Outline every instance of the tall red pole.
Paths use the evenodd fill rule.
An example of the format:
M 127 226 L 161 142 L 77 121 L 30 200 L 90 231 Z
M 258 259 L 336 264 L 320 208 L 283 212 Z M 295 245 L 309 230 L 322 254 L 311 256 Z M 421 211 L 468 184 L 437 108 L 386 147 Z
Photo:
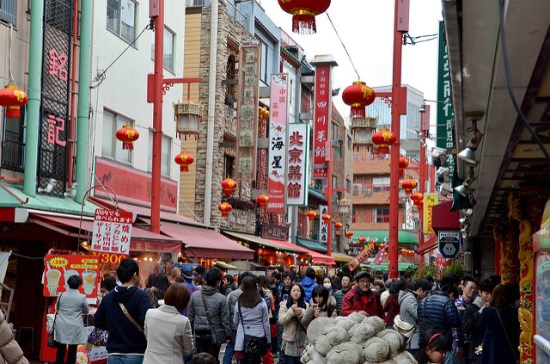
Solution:
M 162 114 L 163 92 L 163 55 L 164 11 L 164 0 L 157 0 L 158 6 L 158 15 L 155 19 L 155 36 L 153 88 L 153 133 L 152 168 L 151 195 L 151 232 L 156 233 L 160 233 L 160 204 L 161 170 L 162 134 Z
M 328 214 L 332 217 L 333 210 L 332 201 L 333 188 L 332 181 L 332 173 L 333 154 L 332 141 L 334 137 L 331 135 L 332 131 L 331 123 L 329 134 L 331 137 L 329 147 L 330 159 L 328 163 L 327 170 L 327 185 L 326 192 L 327 204 L 327 208 Z M 327 255 L 332 257 L 332 220 L 327 222 Z M 330 114 L 330 118 L 332 121 L 332 114 Z M 330 267 L 330 263 L 328 266 Z
M 398 265 L 398 261 L 399 257 L 398 253 L 399 209 L 399 168 L 400 146 L 400 106 L 401 76 L 402 54 L 402 45 L 403 33 L 399 30 L 399 16 L 400 4 L 404 0 L 395 0 L 394 31 L 393 60 L 392 105 L 392 132 L 396 137 L 396 141 L 391 148 L 390 183 L 390 204 L 389 249 L 389 266 L 388 268 L 389 278 L 399 278 Z

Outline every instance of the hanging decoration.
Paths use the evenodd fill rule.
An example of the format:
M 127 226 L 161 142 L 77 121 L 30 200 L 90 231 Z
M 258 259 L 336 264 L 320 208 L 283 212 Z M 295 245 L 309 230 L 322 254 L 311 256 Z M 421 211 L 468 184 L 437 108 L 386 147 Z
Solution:
M 265 194 L 259 194 L 256 198 L 256 202 L 259 204 L 260 208 L 264 208 L 266 207 L 268 202 L 269 202 L 269 196 Z
M 222 203 L 218 205 L 218 209 L 221 213 L 223 218 L 224 217 L 228 217 L 228 215 L 232 210 L 233 209 L 231 205 L 227 202 L 222 202 Z
M 259 119 L 261 119 L 265 120 L 269 119 L 270 115 L 270 111 L 263 107 L 259 107 L 259 110 L 258 115 Z
M 400 156 L 399 161 L 399 175 L 402 176 L 403 176 L 404 172 L 404 169 L 408 167 L 409 165 L 409 159 L 403 156 Z
M 177 164 L 180 165 L 180 172 L 187 172 L 189 171 L 188 166 L 192 164 L 194 160 L 193 156 L 185 151 L 184 151 L 180 153 L 174 159 Z
M 371 88 L 367 86 L 364 82 L 360 81 L 356 81 L 350 86 L 346 87 L 342 94 L 342 98 L 343 102 L 351 107 L 350 118 L 366 118 L 365 107 L 373 103 L 376 97 L 375 91 Z
M 336 232 L 340 232 L 343 226 L 343 223 L 339 221 L 337 223 L 336 221 L 334 225 Z
M 314 210 L 309 210 L 306 214 L 306 216 L 310 219 L 308 220 L 313 221 L 316 217 L 318 215 L 316 211 Z
M 225 197 L 226 196 L 231 196 L 234 190 L 238 187 L 238 183 L 231 178 L 227 178 L 222 181 L 221 185 L 223 189 Z
M 351 238 L 353 235 L 353 231 L 349 230 L 348 229 L 345 234 L 348 239 L 352 239 Z
M 404 189 L 406 194 L 411 194 L 412 190 L 416 188 L 417 186 L 417 181 L 413 179 L 405 179 L 401 181 L 401 188 L 403 188 Z
M 137 130 L 136 130 L 130 125 L 124 125 L 123 127 L 116 132 L 116 138 L 121 141 L 123 142 L 122 150 L 133 150 L 133 142 L 137 140 L 139 138 L 139 134 Z
M 322 220 L 326 223 L 328 224 L 331 220 L 331 216 L 328 214 L 323 214 L 322 216 Z
M 358 242 L 361 244 L 364 244 L 366 240 L 367 239 L 363 236 L 361 236 L 358 238 Z
M 393 132 L 386 128 L 382 128 L 372 136 L 373 143 L 378 145 L 378 154 L 389 154 L 389 146 L 393 145 L 396 141 L 396 137 Z
M 410 194 L 410 198 L 415 204 L 415 205 L 422 201 L 424 197 L 422 193 L 418 192 L 417 192 Z
M 179 103 L 174 105 L 174 112 L 176 123 L 176 136 L 181 139 L 183 134 L 184 141 L 189 137 L 193 137 L 196 141 L 200 133 L 199 129 L 199 125 L 201 118 L 202 109 L 201 105 L 197 104 L 188 101 L 184 103 Z
M 316 27 L 315 16 L 324 13 L 329 7 L 331 3 L 331 0 L 278 0 L 279 5 L 282 9 L 284 11 L 292 15 L 292 29 L 294 33 L 305 34 L 312 34 L 316 33 Z
M 20 118 L 20 106 L 27 104 L 28 98 L 26 93 L 22 90 L 17 88 L 16 84 L 7 84 L 4 89 L 0 90 L 0 106 L 3 106 L 7 108 L 5 114 L 6 118 Z

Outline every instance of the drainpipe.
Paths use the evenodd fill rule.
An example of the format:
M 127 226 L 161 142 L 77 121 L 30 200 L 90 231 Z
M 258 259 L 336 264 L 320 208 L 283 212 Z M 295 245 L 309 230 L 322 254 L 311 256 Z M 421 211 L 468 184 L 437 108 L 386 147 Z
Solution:
M 203 223 L 209 227 L 211 220 L 212 186 L 213 159 L 214 145 L 215 114 L 216 104 L 216 85 L 217 71 L 216 66 L 217 62 L 218 20 L 218 0 L 213 0 L 211 7 L 211 22 L 210 45 L 209 80 L 208 111 L 207 136 L 206 158 L 205 181 L 205 186 L 203 212 Z
M 81 1 L 80 39 L 79 66 L 79 81 L 78 98 L 77 121 L 77 140 L 76 167 L 76 181 L 78 184 L 75 197 L 76 202 L 81 203 L 87 189 L 88 151 L 89 123 L 90 77 L 91 59 L 92 16 L 92 1 Z
M 43 36 L 43 12 L 44 4 L 43 0 L 32 0 L 31 5 L 30 36 L 29 59 L 27 122 L 25 153 L 24 174 L 23 192 L 27 195 L 32 197 L 36 197 L 37 177 L 39 127 L 41 119 L 40 114 L 41 90 Z
M 73 32 L 72 49 L 73 61 L 71 67 L 71 75 L 70 98 L 70 110 L 68 144 L 68 161 L 67 166 L 68 172 L 67 185 L 70 189 L 73 178 L 73 168 L 74 146 L 74 130 L 75 98 L 76 94 L 75 90 L 76 84 L 76 66 L 77 64 L 75 54 L 76 56 L 78 32 L 76 30 L 78 26 L 79 10 L 79 0 L 74 0 L 73 9 L 74 7 L 73 16 Z

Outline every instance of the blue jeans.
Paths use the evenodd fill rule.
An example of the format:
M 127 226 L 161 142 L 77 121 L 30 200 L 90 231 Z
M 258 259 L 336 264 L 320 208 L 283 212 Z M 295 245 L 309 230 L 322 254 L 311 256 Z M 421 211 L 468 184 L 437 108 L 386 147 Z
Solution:
M 126 354 L 128 355 L 120 354 L 111 354 L 113 355 L 109 355 L 107 360 L 107 364 L 142 364 L 144 359 L 144 355 L 142 354 Z
M 285 359 L 285 364 L 301 364 L 301 360 L 300 362 L 301 357 L 297 356 L 297 357 L 292 356 L 284 355 Z
M 231 364 L 234 353 L 234 343 L 232 342 L 228 342 L 226 346 L 224 355 L 223 360 L 223 364 Z

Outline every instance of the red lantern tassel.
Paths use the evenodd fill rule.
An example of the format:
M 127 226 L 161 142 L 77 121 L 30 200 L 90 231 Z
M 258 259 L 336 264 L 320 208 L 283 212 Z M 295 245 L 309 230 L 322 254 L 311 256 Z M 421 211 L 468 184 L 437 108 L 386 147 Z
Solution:
M 316 34 L 316 27 L 315 16 L 311 14 L 307 13 L 301 13 L 293 15 L 293 32 L 305 35 Z
M 14 118 L 19 119 L 20 117 L 20 107 L 18 106 L 8 106 L 6 109 L 6 118 Z
M 366 118 L 365 107 L 364 105 L 361 106 L 352 106 L 351 108 L 350 117 L 353 118 Z
M 376 154 L 389 154 L 389 147 L 387 146 L 380 146 L 382 145 L 378 146 L 378 153 Z
M 133 151 L 134 147 L 133 149 L 133 143 L 131 142 L 123 142 L 123 146 L 122 149 L 124 150 L 128 150 Z
M 181 165 L 180 168 L 180 172 L 188 172 L 189 170 L 187 165 Z

